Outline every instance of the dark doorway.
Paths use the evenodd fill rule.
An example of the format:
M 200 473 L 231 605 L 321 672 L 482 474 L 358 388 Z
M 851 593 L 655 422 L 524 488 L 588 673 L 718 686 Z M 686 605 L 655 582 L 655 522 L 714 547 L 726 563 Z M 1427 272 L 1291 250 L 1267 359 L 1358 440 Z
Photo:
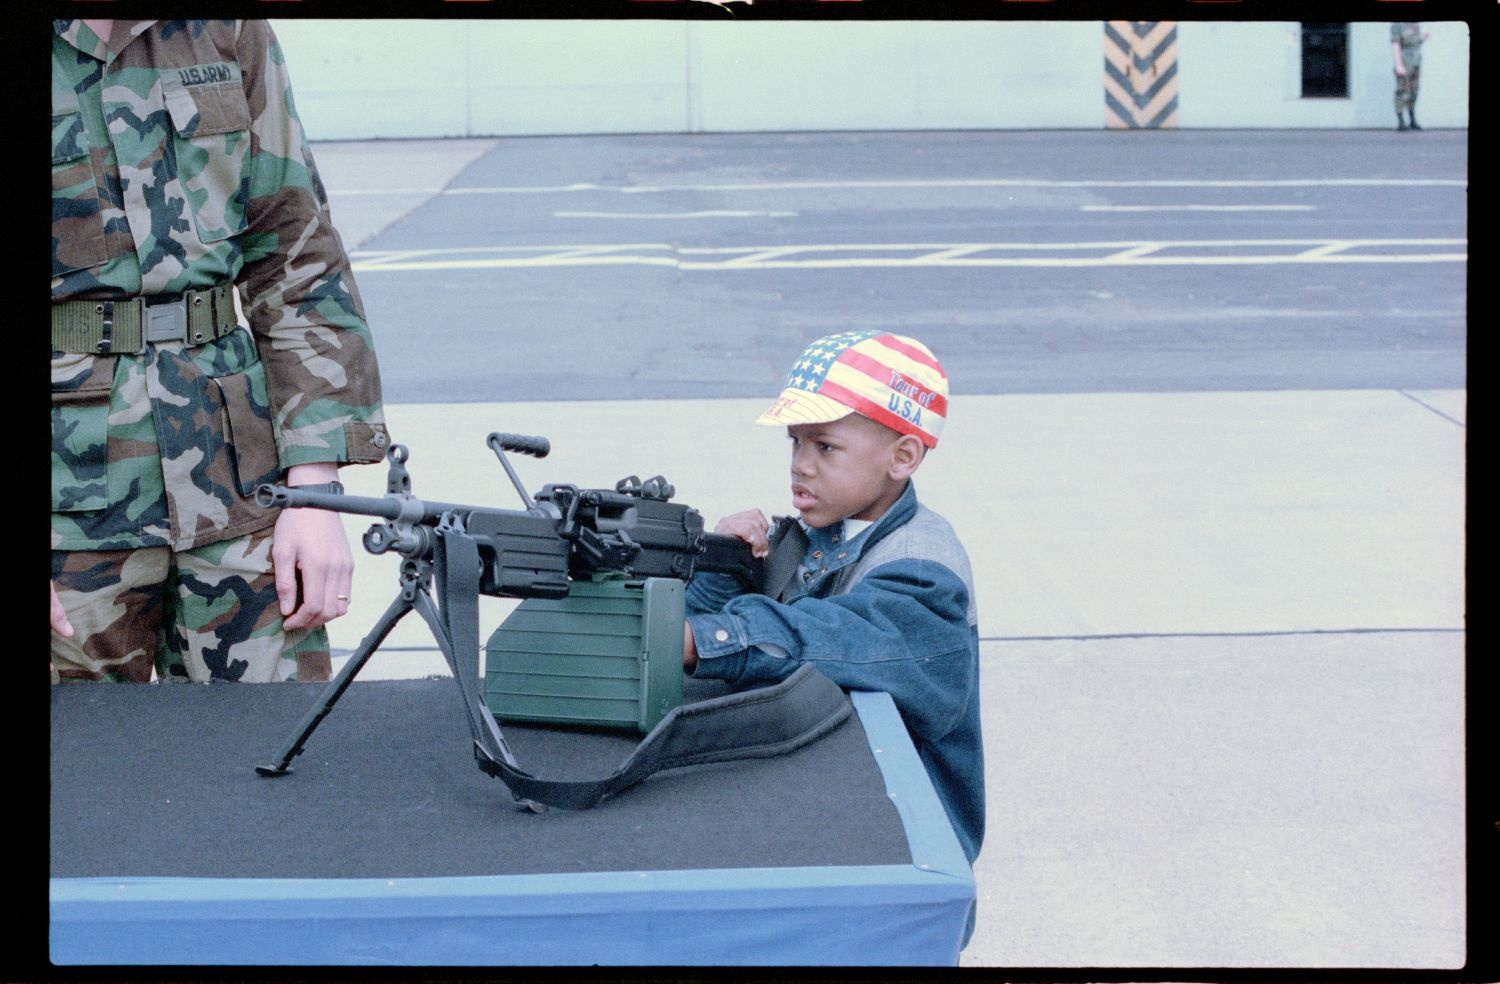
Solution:
M 1301 97 L 1306 98 L 1348 98 L 1348 25 L 1344 23 L 1318 23 L 1302 22 L 1301 27 Z

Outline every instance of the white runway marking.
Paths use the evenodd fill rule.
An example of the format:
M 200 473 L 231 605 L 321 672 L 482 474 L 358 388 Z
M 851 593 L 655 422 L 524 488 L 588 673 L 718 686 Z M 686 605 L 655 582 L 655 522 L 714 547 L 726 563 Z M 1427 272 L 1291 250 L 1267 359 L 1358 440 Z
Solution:
M 1080 211 L 1093 212 L 1163 212 L 1186 211 L 1217 212 L 1288 211 L 1311 211 L 1315 207 L 1310 205 L 1285 204 L 1261 205 L 1222 205 L 1189 204 L 1185 205 L 1080 205 Z
M 1246 180 L 1222 179 L 1090 179 L 1065 180 L 1016 178 L 1012 179 L 897 179 L 711 183 L 656 185 L 612 185 L 584 182 L 552 186 L 513 186 L 426 188 L 353 189 L 339 191 L 342 196 L 410 195 L 414 194 L 437 195 L 563 194 L 585 192 L 611 192 L 625 194 L 645 194 L 682 191 L 695 192 L 856 189 L 989 188 L 1284 188 L 1307 187 L 1468 187 L 1467 179 L 1407 178 L 1321 178 Z
M 617 265 L 667 266 L 682 270 L 839 269 L 874 267 L 1064 267 L 1358 263 L 1370 264 L 1452 262 L 1467 261 L 1466 239 L 1266 239 L 1262 240 L 1178 240 L 1060 243 L 842 244 L 683 248 L 664 243 L 517 246 L 483 248 L 353 252 L 354 270 L 364 272 Z
M 645 219 L 666 219 L 736 217 L 794 217 L 800 214 L 794 211 L 775 211 L 706 210 L 702 211 L 665 213 L 635 213 L 572 211 L 553 212 L 554 217 L 563 218 Z

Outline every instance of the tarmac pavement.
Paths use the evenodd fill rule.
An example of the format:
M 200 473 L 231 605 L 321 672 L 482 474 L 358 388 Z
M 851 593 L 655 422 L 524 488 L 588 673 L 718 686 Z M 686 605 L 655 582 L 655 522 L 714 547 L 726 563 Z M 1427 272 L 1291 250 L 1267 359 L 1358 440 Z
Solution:
M 1461 389 L 983 395 L 958 399 L 942 443 L 917 476 L 920 495 L 962 531 L 974 563 L 979 602 L 989 830 L 975 870 L 980 894 L 977 928 L 962 965 L 1054 968 L 1459 968 L 1466 962 L 1465 601 L 1467 392 Z M 491 430 L 548 435 L 552 455 L 513 462 L 528 489 L 553 481 L 604 488 L 626 474 L 665 474 L 709 522 L 742 507 L 786 510 L 785 435 L 749 424 L 764 399 L 389 404 L 391 434 L 413 452 L 408 466 L 417 496 L 512 506 L 516 495 L 483 440 Z M 432 195 L 495 140 L 318 143 L 314 150 L 347 246 L 352 250 Z M 335 652 L 352 650 L 396 592 L 396 561 L 359 554 L 350 615 L 331 626 Z M 448 672 L 419 618 L 395 630 L 360 678 L 412 677 Z M 351 494 L 383 495 L 385 468 L 344 469 Z M 512 602 L 482 598 L 482 625 L 493 626 Z M 415 172 L 423 187 L 372 194 Z M 369 522 L 347 516 L 353 544 Z

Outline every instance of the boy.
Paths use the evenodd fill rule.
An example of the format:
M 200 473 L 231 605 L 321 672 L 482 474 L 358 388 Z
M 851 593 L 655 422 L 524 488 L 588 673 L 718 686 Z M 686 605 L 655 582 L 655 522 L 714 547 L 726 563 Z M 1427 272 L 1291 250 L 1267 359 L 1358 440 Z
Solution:
M 791 491 L 800 519 L 779 518 L 774 529 L 760 510 L 743 511 L 721 520 L 715 531 L 747 540 L 756 556 L 768 557 L 765 594 L 745 593 L 732 576 L 699 574 L 688 585 L 683 665 L 692 675 L 740 684 L 777 681 L 807 661 L 845 689 L 885 691 L 893 698 L 971 863 L 978 856 L 984 829 L 983 769 L 979 711 L 977 618 L 969 559 L 948 522 L 918 503 L 911 477 L 938 438 L 947 414 L 947 379 L 939 362 L 923 344 L 906 337 L 871 330 L 828 336 L 813 343 L 795 364 L 779 400 L 755 423 L 786 427 L 792 442 Z

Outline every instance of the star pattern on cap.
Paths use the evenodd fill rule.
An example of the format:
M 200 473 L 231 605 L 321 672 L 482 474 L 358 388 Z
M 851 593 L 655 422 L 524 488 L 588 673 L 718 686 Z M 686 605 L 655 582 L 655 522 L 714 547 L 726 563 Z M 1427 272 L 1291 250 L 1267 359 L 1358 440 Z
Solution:
M 818 339 L 804 352 L 802 358 L 794 365 L 786 388 L 804 390 L 815 393 L 819 391 L 829 371 L 844 351 L 860 342 L 881 333 L 875 331 L 864 330 L 844 332 Z

